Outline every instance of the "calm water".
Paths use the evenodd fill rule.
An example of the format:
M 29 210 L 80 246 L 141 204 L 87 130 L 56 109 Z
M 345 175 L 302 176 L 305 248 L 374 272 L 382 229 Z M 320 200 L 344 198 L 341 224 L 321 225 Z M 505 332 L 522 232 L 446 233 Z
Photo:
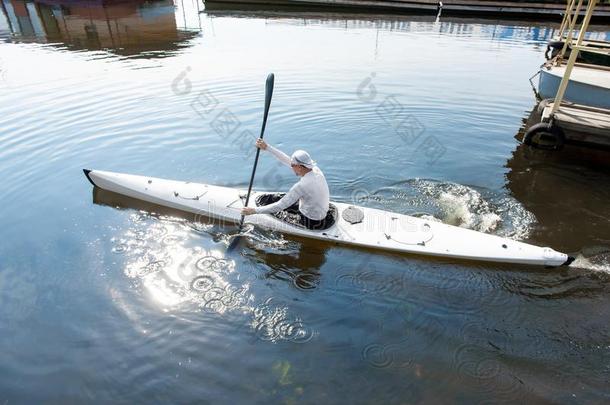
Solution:
M 208 11 L 193 1 L 111 2 L 31 2 L 2 0 L 0 19 L 0 179 L 0 403 L 68 402 L 361 403 L 601 403 L 610 401 L 610 207 L 610 177 L 606 157 L 577 150 L 554 156 L 522 148 L 514 138 L 535 104 L 528 80 L 536 71 L 555 26 L 533 23 L 451 20 L 423 16 L 384 17 Z M 574 266 L 559 269 L 475 263 L 386 254 L 284 238 L 278 234 L 257 233 L 238 256 L 224 257 L 223 235 L 234 230 L 191 221 L 166 212 L 148 213 L 142 204 L 91 188 L 80 169 L 95 168 L 246 188 L 252 161 L 251 137 L 259 131 L 266 74 L 273 71 L 277 78 L 266 138 L 287 152 L 307 148 L 327 174 L 333 199 L 438 219 L 453 224 L 549 246 L 579 256 Z M 264 155 L 256 179 L 257 189 L 287 189 L 296 179 Z M 592 35 L 608 40 L 605 27 Z

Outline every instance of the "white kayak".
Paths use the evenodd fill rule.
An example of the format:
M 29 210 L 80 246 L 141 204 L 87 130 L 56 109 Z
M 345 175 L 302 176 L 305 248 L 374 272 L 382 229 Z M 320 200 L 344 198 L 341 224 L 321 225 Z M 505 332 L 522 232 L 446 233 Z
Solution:
M 540 247 L 513 240 L 424 219 L 377 209 L 332 202 L 331 206 L 334 212 L 334 223 L 325 230 L 311 230 L 297 224 L 288 223 L 279 216 L 268 214 L 258 214 L 247 216 L 244 222 L 287 234 L 344 244 L 392 251 L 472 260 L 552 266 L 569 265 L 574 258 L 547 247 Z M 239 223 L 240 211 L 244 207 L 246 191 L 232 188 L 96 170 L 84 170 L 85 175 L 93 185 L 102 189 L 151 203 L 231 223 Z M 262 196 L 270 193 L 253 192 L 248 206 L 255 206 Z

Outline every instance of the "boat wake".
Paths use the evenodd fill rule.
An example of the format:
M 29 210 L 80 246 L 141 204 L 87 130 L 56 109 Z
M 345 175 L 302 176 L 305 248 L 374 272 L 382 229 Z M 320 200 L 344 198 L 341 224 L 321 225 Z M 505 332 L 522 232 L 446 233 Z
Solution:
M 524 208 L 519 202 L 510 196 L 498 194 L 490 190 L 480 189 L 464 185 L 427 179 L 411 179 L 380 190 L 370 195 L 366 199 L 384 209 L 396 211 L 478 231 L 519 240 L 528 239 L 536 220 L 535 216 Z
M 517 201 L 507 196 L 498 196 L 487 190 L 478 190 L 471 187 L 459 184 L 426 180 L 418 180 L 415 185 L 426 195 L 433 198 L 439 211 L 442 221 L 449 224 L 487 233 L 492 233 L 516 239 L 526 239 L 529 235 L 536 218 Z
M 570 267 L 610 274 L 610 249 L 603 247 L 594 247 L 592 248 L 588 248 L 579 253 L 574 261 L 570 265 Z
M 483 199 L 481 195 L 477 192 L 464 186 L 459 186 L 447 191 L 441 192 L 438 198 L 438 203 L 444 213 L 444 222 L 463 227 L 483 232 L 493 232 L 502 224 L 502 218 L 494 211 L 489 202 Z

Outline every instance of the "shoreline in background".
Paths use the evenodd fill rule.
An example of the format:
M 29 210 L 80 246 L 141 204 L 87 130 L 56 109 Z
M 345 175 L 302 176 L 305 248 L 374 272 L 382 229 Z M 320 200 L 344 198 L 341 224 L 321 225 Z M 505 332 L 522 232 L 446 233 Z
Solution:
M 302 10 L 366 12 L 389 12 L 398 14 L 417 13 L 436 15 L 439 11 L 439 0 L 382 0 L 378 1 L 364 0 L 272 0 L 268 1 L 256 0 L 204 0 L 206 11 L 217 12 L 235 10 L 253 11 L 260 10 L 270 11 L 275 10 L 281 11 Z M 502 1 L 480 0 L 442 0 L 442 15 L 489 17 L 517 18 L 561 21 L 566 8 L 565 2 L 559 1 Z M 610 4 L 599 4 L 593 16 L 593 22 L 610 22 Z M 581 14 L 584 14 L 585 6 Z

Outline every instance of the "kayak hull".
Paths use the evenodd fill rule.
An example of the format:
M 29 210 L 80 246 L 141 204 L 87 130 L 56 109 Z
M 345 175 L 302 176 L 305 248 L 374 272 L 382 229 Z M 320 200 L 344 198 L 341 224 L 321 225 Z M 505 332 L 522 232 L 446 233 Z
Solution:
M 573 259 L 567 255 L 547 247 L 540 247 L 513 240 L 411 216 L 375 209 L 332 202 L 337 210 L 336 222 L 326 230 L 311 230 L 288 223 L 268 214 L 258 214 L 246 216 L 245 223 L 287 234 L 344 244 L 404 253 L 410 253 L 462 259 L 496 262 L 556 266 L 570 263 Z M 233 188 L 104 171 L 84 170 L 86 176 L 93 185 L 102 189 L 151 203 L 191 213 L 226 224 L 237 224 L 240 220 L 240 211 L 244 207 L 246 191 Z M 355 222 L 344 213 L 355 210 L 361 214 L 360 222 Z M 267 193 L 253 192 L 248 206 L 255 207 L 256 197 Z

